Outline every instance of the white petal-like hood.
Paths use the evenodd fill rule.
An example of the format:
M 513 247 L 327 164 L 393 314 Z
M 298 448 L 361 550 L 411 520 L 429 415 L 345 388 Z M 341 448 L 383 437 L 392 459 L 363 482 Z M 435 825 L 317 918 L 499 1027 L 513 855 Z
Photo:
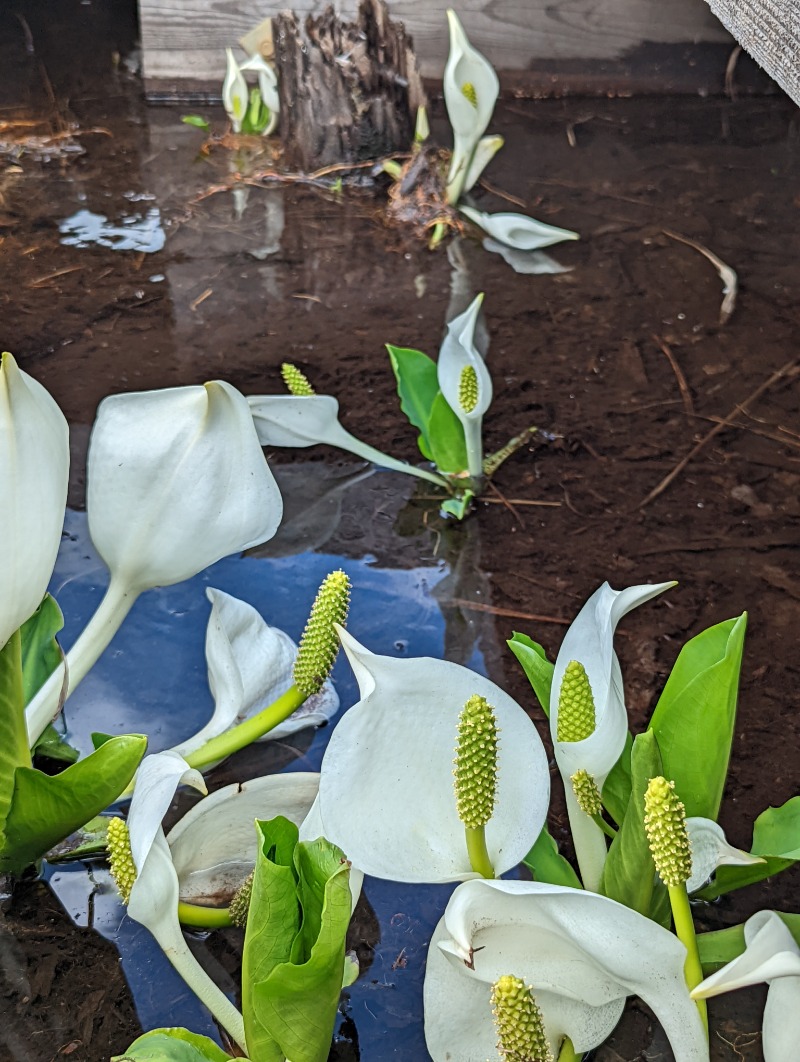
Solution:
M 686 823 L 691 849 L 692 871 L 691 876 L 686 883 L 687 891 L 691 893 L 704 885 L 719 866 L 726 865 L 742 866 L 766 862 L 762 857 L 754 856 L 729 844 L 721 827 L 712 820 L 700 817 L 688 817 Z
M 573 231 L 560 228 L 543 223 L 527 216 L 511 212 L 490 214 L 481 212 L 473 208 L 463 206 L 459 209 L 468 219 L 494 239 L 507 246 L 518 250 L 531 251 L 569 240 L 579 240 L 579 235 Z

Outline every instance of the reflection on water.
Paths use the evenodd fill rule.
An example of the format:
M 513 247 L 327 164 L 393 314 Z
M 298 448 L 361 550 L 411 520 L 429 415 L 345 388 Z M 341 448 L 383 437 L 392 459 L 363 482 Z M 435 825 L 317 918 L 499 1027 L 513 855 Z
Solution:
M 166 236 L 162 226 L 160 210 L 156 207 L 150 207 L 143 213 L 121 214 L 117 222 L 112 222 L 104 215 L 82 209 L 59 223 L 59 230 L 63 235 L 61 243 L 67 246 L 83 248 L 95 245 L 117 250 L 130 250 L 146 253 L 158 252 L 164 247 Z
M 211 714 L 212 702 L 207 685 L 204 654 L 205 628 L 209 610 L 204 590 L 211 585 L 251 602 L 271 624 L 282 626 L 297 639 L 319 582 L 332 568 L 344 567 L 353 582 L 353 602 L 348 628 L 374 652 L 392 656 L 443 656 L 448 638 L 444 616 L 434 593 L 449 578 L 447 566 L 436 557 L 410 568 L 391 568 L 390 529 L 371 542 L 381 551 L 356 558 L 333 551 L 332 542 L 354 514 L 339 491 L 326 520 L 315 519 L 307 543 L 326 552 L 227 558 L 188 582 L 143 594 L 101 660 L 69 700 L 66 713 L 69 739 L 85 752 L 91 748 L 91 731 L 148 733 L 152 752 L 171 745 L 196 730 Z M 411 886 L 368 880 L 364 889 L 379 923 L 361 943 L 367 972 L 348 991 L 343 1009 L 340 1050 L 356 1033 L 363 1056 L 373 1062 L 400 1056 L 425 1059 L 421 999 L 426 945 L 453 886 Z M 176 975 L 146 930 L 125 917 L 105 867 L 80 864 L 49 869 L 49 881 L 77 924 L 90 924 L 118 946 L 142 1025 L 146 1028 L 180 1023 L 215 1037 L 212 1021 Z M 100 599 L 107 576 L 88 539 L 85 513 L 68 512 L 64 542 L 52 586 L 66 616 L 64 643 L 68 648 Z M 208 777 L 212 789 L 236 779 L 236 769 L 250 776 L 272 770 L 318 770 L 331 728 L 324 728 L 254 748 Z M 196 941 L 198 958 L 232 993 L 236 986 L 216 957 L 220 943 Z M 339 659 L 333 675 L 345 711 L 358 695 L 346 661 Z M 364 487 L 370 481 L 363 472 L 333 477 L 334 482 Z M 483 671 L 482 656 L 471 646 L 468 652 L 472 666 Z M 405 544 L 394 534 L 394 550 L 402 559 Z M 402 705 L 398 705 L 397 727 L 403 727 Z

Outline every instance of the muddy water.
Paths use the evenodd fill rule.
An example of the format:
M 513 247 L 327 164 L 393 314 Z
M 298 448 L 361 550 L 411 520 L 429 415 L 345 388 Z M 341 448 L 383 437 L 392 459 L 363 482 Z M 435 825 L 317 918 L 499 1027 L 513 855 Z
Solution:
M 518 628 L 556 652 L 567 620 L 603 578 L 616 585 L 678 577 L 681 586 L 629 619 L 619 643 L 633 727 L 641 728 L 683 640 L 747 608 L 750 620 L 737 741 L 722 819 L 732 842 L 748 848 L 752 817 L 800 788 L 796 702 L 797 555 L 800 473 L 797 380 L 790 369 L 748 405 L 748 397 L 796 356 L 798 265 L 798 128 L 795 109 L 782 98 L 507 102 L 492 123 L 507 141 L 488 173 L 490 184 L 540 219 L 580 231 L 582 240 L 552 252 L 571 271 L 552 276 L 520 276 L 470 238 L 433 255 L 384 225 L 376 197 L 273 182 L 259 188 L 234 180 L 235 173 L 274 170 L 273 156 L 200 149 L 203 135 L 179 122 L 183 109 L 146 109 L 131 58 L 134 27 L 129 7 L 70 1 L 57 6 L 32 4 L 0 13 L 0 120 L 16 122 L 12 148 L 0 132 L 0 287 L 5 347 L 50 388 L 71 420 L 74 452 L 70 515 L 55 585 L 66 616 L 68 645 L 98 599 L 105 578 L 85 539 L 83 459 L 96 403 L 107 393 L 225 377 L 249 393 L 279 391 L 278 365 L 288 357 L 308 373 L 320 392 L 337 394 L 347 429 L 401 458 L 417 460 L 414 436 L 399 413 L 383 346 L 386 341 L 436 352 L 448 308 L 484 290 L 495 400 L 484 425 L 490 450 L 534 422 L 549 432 L 510 461 L 464 527 L 443 522 L 429 490 L 319 450 L 270 454 L 290 502 L 290 521 L 260 556 L 227 560 L 188 584 L 143 597 L 110 651 L 69 703 L 69 734 L 85 749 L 92 729 L 146 730 L 159 748 L 183 737 L 210 709 L 202 651 L 208 584 L 246 597 L 295 635 L 319 577 L 341 564 L 355 577 L 352 632 L 379 653 L 441 655 L 485 671 L 526 705 L 532 697 L 503 643 Z M 51 882 L 77 927 L 37 885 L 19 891 L 5 927 L 0 1058 L 102 1060 L 136 1036 L 137 1020 L 111 946 L 82 927 L 89 923 L 118 948 L 141 1025 L 182 1023 L 210 1032 L 209 1022 L 138 927 L 123 918 L 102 869 L 55 869 Z M 413 890 L 372 882 L 359 930 L 367 973 L 349 993 L 334 1058 L 424 1058 L 419 1002 L 425 943 L 448 890 Z M 213 786 L 274 769 L 317 767 L 328 733 L 323 730 L 248 751 L 209 778 Z M 716 1003 L 713 1058 L 758 1060 L 759 994 L 754 992 Z M 798 908 L 798 873 L 794 871 L 700 913 L 709 929 L 738 922 L 760 907 Z M 614 1040 L 597 1054 L 604 1062 L 671 1057 L 648 1013 L 632 1006 Z M 702 242 L 739 272 L 741 288 L 732 320 L 720 328 L 721 283 L 707 260 L 664 230 Z M 196 942 L 224 984 L 235 970 L 234 940 Z M 354 699 L 352 678 L 343 664 L 336 674 L 343 706 Z M 551 829 L 564 841 L 564 809 L 556 784 Z M 513 209 L 507 198 L 482 191 L 481 209 Z M 148 666 L 155 639 L 173 654 L 168 665 Z M 709 431 L 727 416 L 728 424 L 677 468 Z M 640 506 L 676 467 L 670 486 Z M 202 111 L 221 129 L 220 111 Z

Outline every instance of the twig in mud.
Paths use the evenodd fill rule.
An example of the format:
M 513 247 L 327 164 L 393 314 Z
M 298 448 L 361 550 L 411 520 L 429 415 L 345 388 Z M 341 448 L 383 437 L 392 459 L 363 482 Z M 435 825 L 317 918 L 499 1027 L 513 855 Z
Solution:
M 479 180 L 480 187 L 492 194 L 524 209 L 528 209 L 525 200 L 506 192 L 490 183 L 484 179 Z
M 485 603 L 475 602 L 459 598 L 452 598 L 438 603 L 442 605 L 451 605 L 471 610 L 483 612 L 502 617 L 569 626 L 572 621 L 567 619 L 546 615 L 520 612 L 511 609 L 493 606 Z
M 213 294 L 213 288 L 207 288 L 195 299 L 190 304 L 190 310 L 193 312 L 207 299 Z
M 741 45 L 736 45 L 732 50 L 727 61 L 724 78 L 724 94 L 732 100 L 735 100 L 737 96 L 734 78 L 735 69 L 740 55 L 742 51 Z
M 664 339 L 655 334 L 652 334 L 652 339 L 661 350 L 667 358 L 669 362 L 677 381 L 683 402 L 685 412 L 690 416 L 694 416 L 694 408 L 691 393 L 685 376 L 675 357 L 673 352 Z
M 784 436 L 745 424 L 733 422 L 730 426 L 738 430 L 744 431 L 775 442 L 781 445 L 800 449 L 800 436 L 778 426 L 777 431 L 784 432 Z M 692 413 L 695 418 L 719 424 L 722 419 L 718 416 Z M 794 436 L 787 438 L 785 435 Z
M 740 413 L 745 414 L 750 403 L 755 401 L 781 378 L 796 375 L 799 365 L 798 360 L 795 359 L 787 363 L 774 373 L 748 396 L 743 402 L 736 405 L 729 414 L 720 420 L 692 449 L 672 470 L 635 508 L 642 509 L 663 492 L 683 470 L 705 447 L 713 438 L 726 428 L 733 427 L 733 419 Z
M 489 488 L 493 491 L 496 496 L 497 500 L 501 502 L 509 511 L 517 522 L 521 530 L 524 530 L 524 522 L 521 516 L 516 510 L 514 506 L 491 480 L 488 483 Z
M 700 243 L 682 235 L 663 228 L 663 233 L 670 238 L 695 249 L 714 265 L 723 283 L 723 298 L 720 308 L 719 325 L 725 325 L 734 312 L 738 290 L 738 277 L 736 272 L 709 249 Z
M 484 497 L 480 499 L 483 504 L 504 504 L 507 502 L 516 506 L 558 507 L 562 507 L 562 503 L 558 501 L 548 501 L 513 498 L 508 499 L 490 498 Z

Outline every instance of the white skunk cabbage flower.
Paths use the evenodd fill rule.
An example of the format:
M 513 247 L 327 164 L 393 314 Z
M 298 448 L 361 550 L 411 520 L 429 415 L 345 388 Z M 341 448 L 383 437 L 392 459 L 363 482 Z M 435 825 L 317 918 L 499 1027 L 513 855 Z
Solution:
M 545 1032 L 556 1057 L 563 1037 L 568 1037 L 580 1055 L 604 1041 L 616 1025 L 628 996 L 637 995 L 654 1011 L 670 1042 L 676 1062 L 708 1062 L 708 1044 L 697 1009 L 690 998 L 684 976 L 686 950 L 677 937 L 653 921 L 620 904 L 597 894 L 539 882 L 478 880 L 458 885 L 431 940 L 424 986 L 425 1036 L 433 1061 L 483 1062 L 496 1055 L 496 1037 L 490 1003 L 490 988 L 501 976 L 511 973 L 529 985 L 543 1016 Z
M 576 240 L 580 237 L 576 232 L 546 224 L 521 214 L 510 212 L 489 214 L 467 206 L 461 206 L 459 211 L 474 224 L 500 243 L 517 250 L 530 251 L 539 249 L 568 240 Z
M 56 402 L 41 384 L 19 368 L 13 355 L 5 351 L 0 357 L 0 512 L 2 543 L 2 563 L 0 567 L 0 649 L 40 605 L 52 573 L 61 539 L 69 478 L 69 442 L 67 422 Z
M 489 135 L 481 138 L 476 146 L 473 156 L 468 169 L 462 190 L 462 194 L 469 192 L 479 180 L 485 168 L 504 143 L 504 138 L 499 135 Z
M 274 68 L 259 54 L 254 54 L 239 67 L 240 71 L 257 71 L 260 95 L 265 106 L 270 110 L 270 120 L 261 135 L 268 136 L 277 128 L 280 106 L 277 78 Z
M 246 1049 L 243 1020 L 241 1014 L 209 977 L 194 957 L 184 938 L 178 917 L 179 880 L 161 823 L 180 784 L 190 784 L 205 794 L 206 789 L 202 776 L 172 751 L 145 757 L 139 769 L 127 824 L 136 877 L 131 887 L 127 910 L 129 916 L 149 930 L 176 970 L 242 1048 Z
M 239 133 L 249 104 L 248 88 L 240 67 L 235 58 L 232 50 L 229 46 L 226 50 L 227 65 L 225 77 L 223 83 L 222 96 L 223 106 L 230 119 L 234 133 Z
M 330 395 L 254 395 L 247 398 L 261 446 L 307 447 L 318 444 L 324 444 L 345 450 L 379 466 L 424 478 L 439 485 L 447 484 L 441 477 L 397 460 L 355 437 L 342 426 L 338 418 L 338 400 Z
M 745 952 L 700 983 L 692 992 L 692 998 L 703 999 L 740 988 L 765 982 L 769 985 L 762 1026 L 762 1046 L 764 1062 L 784 1062 L 795 1057 L 800 1036 L 800 949 L 792 934 L 776 912 L 760 911 L 747 920 L 744 926 Z
M 110 570 L 110 583 L 103 601 L 67 657 L 70 690 L 75 688 L 106 647 L 139 594 L 150 587 L 171 585 L 189 578 L 224 557 L 262 543 L 274 535 L 283 513 L 280 492 L 265 460 L 245 397 L 222 380 L 206 384 L 111 396 L 101 402 L 90 440 L 87 468 L 88 527 L 94 546 Z M 34 698 L 27 711 L 29 736 L 32 742 L 55 715 L 63 674 L 59 668 Z
M 614 632 L 618 623 L 628 612 L 673 586 L 674 582 L 630 587 L 616 592 L 606 582 L 591 596 L 568 629 L 558 653 L 553 674 L 550 710 L 550 726 L 556 761 L 565 786 L 570 825 L 584 887 L 596 891 L 599 885 L 607 850 L 604 835 L 594 821 L 579 808 L 570 779 L 579 770 L 586 771 L 600 792 L 609 773 L 624 749 L 628 727 L 621 671 L 613 645 Z M 581 672 L 584 691 L 588 679 L 593 720 L 588 726 L 586 736 L 563 733 L 569 723 L 565 714 L 559 727 L 561 691 L 566 695 L 572 681 L 579 681 L 576 671 Z
M 258 839 L 254 825 L 256 819 L 267 820 L 281 814 L 304 830 L 300 840 L 314 840 L 323 835 L 311 812 L 319 790 L 319 773 L 294 772 L 264 776 L 224 787 L 196 804 L 170 831 L 167 840 L 179 883 L 180 902 L 208 906 L 227 906 L 255 865 Z M 360 894 L 363 874 L 351 867 L 350 885 L 353 909 Z
M 481 479 L 483 458 L 482 435 L 482 420 L 491 403 L 493 392 L 491 378 L 482 356 L 475 343 L 476 327 L 484 295 L 480 293 L 464 312 L 449 322 L 436 365 L 439 385 L 445 399 L 462 424 L 465 436 L 469 475 L 475 479 Z
M 687 891 L 691 893 L 701 888 L 711 877 L 719 866 L 726 865 L 743 866 L 766 862 L 764 858 L 750 854 L 729 844 L 721 827 L 715 821 L 702 817 L 688 817 L 686 823 L 691 851 L 692 873 L 686 884 Z
M 521 707 L 494 683 L 460 665 L 433 658 L 399 659 L 372 654 L 342 628 L 338 632 L 359 686 L 360 700 L 345 713 L 332 734 L 322 763 L 317 813 L 325 838 L 339 846 L 363 873 L 394 881 L 439 883 L 475 877 L 467 851 L 464 826 L 457 812 L 453 781 L 453 763 L 460 714 L 466 702 L 476 694 L 492 705 L 500 732 L 495 811 L 485 828 L 486 846 L 495 874 L 502 874 L 518 864 L 532 847 L 545 821 L 549 799 L 547 757 L 535 727 Z
M 457 202 L 463 192 L 468 176 L 473 176 L 473 185 L 478 175 L 469 172 L 479 143 L 490 121 L 499 92 L 499 80 L 489 61 L 472 47 L 455 12 L 451 8 L 447 12 L 450 38 L 450 49 L 443 76 L 443 89 L 448 116 L 453 130 L 454 148 L 447 180 L 447 200 L 451 203 Z M 485 147 L 481 152 L 485 165 L 490 156 Z
M 255 608 L 243 601 L 214 588 L 207 588 L 206 594 L 212 606 L 207 628 L 205 647 L 209 684 L 215 705 L 212 717 L 200 731 L 172 749 L 184 758 L 212 739 L 271 704 L 294 684 L 293 672 L 298 646 L 287 633 L 267 624 Z M 339 708 L 339 698 L 329 679 L 319 692 L 310 696 L 291 716 L 257 740 L 282 738 L 310 726 L 318 726 L 328 721 Z

